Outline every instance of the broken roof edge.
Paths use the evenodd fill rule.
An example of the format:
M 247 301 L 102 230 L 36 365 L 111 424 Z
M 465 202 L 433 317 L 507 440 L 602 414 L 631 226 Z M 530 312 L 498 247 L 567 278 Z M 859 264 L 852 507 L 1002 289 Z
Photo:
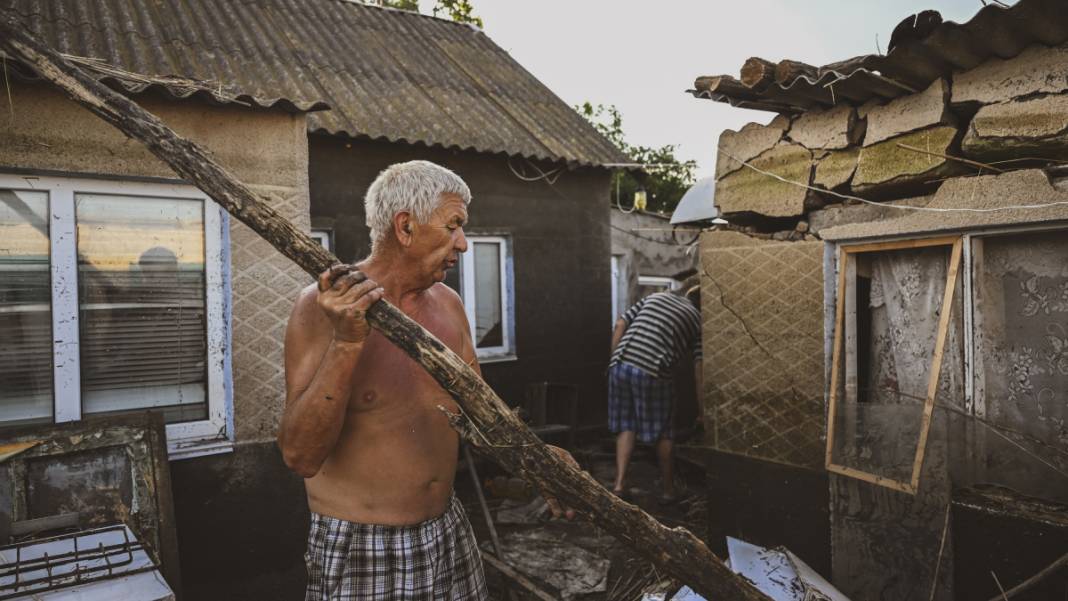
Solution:
M 321 100 L 303 101 L 281 97 L 267 98 L 245 93 L 228 84 L 219 84 L 177 76 L 150 76 L 124 70 L 98 59 L 63 54 L 65 59 L 75 65 L 92 78 L 121 94 L 135 96 L 157 93 L 171 100 L 179 101 L 193 99 L 215 106 L 227 106 L 236 105 L 259 110 L 278 110 L 289 113 L 306 113 L 331 109 L 330 105 Z M 0 52 L 0 58 L 15 79 L 34 84 L 45 81 L 34 69 Z
M 386 135 L 352 134 L 343 130 L 335 132 L 322 127 L 309 129 L 307 134 L 312 135 L 363 142 L 373 142 L 391 144 L 401 144 L 424 149 L 466 152 L 490 157 L 494 156 L 507 159 L 522 159 L 532 161 L 540 161 L 571 170 L 580 169 L 602 169 L 608 171 L 620 169 L 619 165 L 628 163 L 600 162 L 588 162 L 558 157 L 509 153 L 501 150 L 483 149 L 471 146 L 462 146 L 454 144 L 447 145 L 442 143 L 402 137 L 393 138 Z M 627 167 L 623 170 L 633 171 L 638 168 Z
M 943 21 L 940 13 L 934 10 L 920 11 L 904 18 L 893 30 L 887 53 L 862 55 L 817 67 L 789 59 L 775 63 L 754 57 L 746 61 L 759 61 L 774 67 L 774 77 L 765 72 L 751 82 L 738 80 L 728 75 L 698 77 L 695 81 L 695 92 L 707 91 L 701 85 L 717 79 L 730 79 L 738 86 L 696 97 L 735 104 L 733 96 L 745 101 L 748 108 L 793 113 L 845 103 L 858 107 L 871 99 L 885 101 L 925 88 L 932 80 L 960 71 L 966 71 L 992 58 L 1010 59 L 1033 44 L 1058 45 L 1068 40 L 1068 22 L 1057 0 L 1020 0 L 1012 6 L 1002 6 L 995 3 L 985 4 L 965 22 Z
M 930 198 L 930 202 L 922 207 L 906 207 L 899 205 L 904 214 L 896 218 L 841 225 L 823 229 L 819 235 L 826 241 L 842 244 L 877 239 L 916 237 L 1010 226 L 1068 223 L 1068 191 L 1055 186 L 1052 177 L 1043 169 L 1026 169 L 994 175 L 959 177 L 948 180 Z

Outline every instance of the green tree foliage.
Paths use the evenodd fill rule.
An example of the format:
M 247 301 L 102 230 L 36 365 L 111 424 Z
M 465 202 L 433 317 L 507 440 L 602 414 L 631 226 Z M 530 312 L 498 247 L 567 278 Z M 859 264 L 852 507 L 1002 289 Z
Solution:
M 368 3 L 389 8 L 393 8 L 408 11 L 419 12 L 419 4 L 418 0 L 368 0 Z
M 618 175 L 618 193 L 621 205 L 628 208 L 633 202 L 634 194 L 639 187 L 644 187 L 648 199 L 647 210 L 670 214 L 695 180 L 696 161 L 680 161 L 675 155 L 678 145 L 665 145 L 658 148 L 631 145 L 626 141 L 620 111 L 613 105 L 593 104 L 586 102 L 574 108 L 612 142 L 637 163 L 644 164 L 643 173 L 625 171 Z M 615 201 L 617 191 L 614 185 L 612 193 Z
M 439 12 L 443 13 L 455 22 L 471 24 L 481 29 L 485 28 L 482 19 L 474 14 L 472 5 L 469 0 L 437 0 L 433 10 L 433 15 L 438 16 Z
M 474 14 L 474 9 L 469 0 L 436 0 L 431 13 L 435 16 L 443 15 L 456 22 L 472 24 L 481 29 L 483 25 L 482 19 Z M 419 0 L 367 0 L 370 4 L 414 12 L 419 12 Z

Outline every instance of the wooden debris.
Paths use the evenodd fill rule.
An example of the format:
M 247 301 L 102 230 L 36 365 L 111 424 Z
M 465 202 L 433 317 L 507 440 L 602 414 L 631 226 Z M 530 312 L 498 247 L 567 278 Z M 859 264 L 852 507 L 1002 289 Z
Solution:
M 558 598 L 547 592 L 540 587 L 531 580 L 493 555 L 483 550 L 481 553 L 484 563 L 537 598 L 543 601 L 557 601 Z
M 720 178 L 716 185 L 715 202 L 723 214 L 754 213 L 771 217 L 789 217 L 803 214 L 808 191 L 803 187 L 784 182 L 749 168 L 745 168 Z M 777 175 L 787 180 L 805 185 L 809 184 L 813 166 L 812 152 L 799 144 L 780 143 L 749 161 L 754 167 Z
M 898 98 L 884 105 L 869 107 L 866 113 L 867 125 L 863 146 L 870 146 L 894 137 L 933 126 L 953 123 L 947 107 L 950 86 L 946 80 L 940 79 L 935 81 L 923 92 Z
M 743 84 L 757 91 L 764 89 L 775 81 L 775 72 L 776 64 L 758 57 L 750 57 L 743 65 L 740 71 L 740 79 Z
M 1061 569 L 1068 565 L 1068 554 L 1065 554 L 1036 574 L 1012 588 L 1006 591 L 1002 589 L 1000 595 L 991 598 L 991 601 L 1007 600 L 1032 588 L 1046 578 Z M 998 583 L 999 590 L 1001 588 L 1000 581 Z
M 537 438 L 521 420 L 466 363 L 422 327 L 388 302 L 379 301 L 366 313 L 370 324 L 419 363 L 460 405 L 460 414 L 450 416 L 450 423 L 471 443 L 509 470 L 560 499 L 678 579 L 689 584 L 707 598 L 767 601 L 767 597 L 729 570 L 696 536 L 683 529 L 668 529 L 639 508 L 621 501 L 585 472 L 573 467 Z M 220 205 L 312 276 L 339 262 L 337 258 L 280 215 L 194 143 L 179 136 L 136 103 L 101 84 L 26 33 L 13 15 L 0 15 L 0 50 L 34 70 L 41 78 L 62 90 L 74 101 L 143 145 L 180 175 L 208 194 Z

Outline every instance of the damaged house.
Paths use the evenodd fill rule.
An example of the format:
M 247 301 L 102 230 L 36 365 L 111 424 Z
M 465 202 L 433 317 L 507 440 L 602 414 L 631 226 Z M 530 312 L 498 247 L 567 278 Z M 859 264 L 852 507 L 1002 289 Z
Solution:
M 748 59 L 737 76 L 698 77 L 695 97 L 778 113 L 767 125 L 753 123 L 719 138 L 715 203 L 730 225 L 701 235 L 705 369 L 706 450 L 699 455 L 711 474 L 711 541 L 738 535 L 765 546 L 786 545 L 855 600 L 989 599 L 1034 576 L 1063 555 L 1068 545 L 1068 221 L 1068 14 L 1059 0 L 1021 0 L 1010 8 L 991 2 L 965 23 L 944 22 L 935 10 L 912 15 L 895 28 L 886 54 L 862 56 L 819 67 L 788 60 Z M 1015 599 L 1061 598 L 1068 579 L 1060 570 Z
M 267 198 L 282 215 L 313 233 L 344 260 L 360 260 L 369 250 L 361 198 L 379 171 L 395 162 L 426 158 L 464 176 L 474 195 L 467 232 L 471 248 L 451 284 L 464 297 L 486 380 L 509 404 L 524 404 L 530 384 L 552 379 L 576 390 L 576 426 L 597 427 L 604 422 L 604 377 L 610 330 L 610 233 L 606 211 L 611 175 L 605 165 L 630 161 L 480 30 L 448 20 L 341 0 L 186 1 L 89 3 L 60 0 L 1 0 L 0 11 L 18 16 L 28 30 L 116 90 L 129 95 L 179 133 L 206 147 L 233 174 Z M 49 473 L 43 453 L 74 453 L 72 461 L 107 468 L 115 456 L 85 459 L 102 444 L 135 443 L 117 413 L 149 409 L 163 416 L 156 454 L 142 445 L 130 452 L 158 476 L 170 536 L 147 542 L 171 549 L 162 553 L 166 577 L 190 599 L 294 598 L 303 588 L 307 512 L 301 479 L 285 467 L 273 440 L 284 396 L 282 344 L 286 318 L 308 276 L 137 144 L 42 82 L 28 69 L 7 59 L 0 136 L 0 445 L 17 438 L 21 455 L 0 463 L 0 546 L 27 520 L 91 509 L 47 492 L 71 486 L 34 476 Z M 147 510 L 139 475 L 130 483 L 120 449 L 117 475 L 95 480 L 120 519 Z M 32 445 L 57 429 L 62 429 L 64 444 Z

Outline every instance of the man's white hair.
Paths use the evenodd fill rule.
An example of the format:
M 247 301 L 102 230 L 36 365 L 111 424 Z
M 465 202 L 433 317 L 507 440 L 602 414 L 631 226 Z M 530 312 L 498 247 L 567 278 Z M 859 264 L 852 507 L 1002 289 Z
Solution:
M 393 218 L 398 212 L 409 211 L 418 223 L 426 223 L 441 201 L 443 194 L 456 194 L 468 205 L 471 200 L 471 193 L 466 183 L 453 171 L 429 161 L 417 160 L 391 165 L 380 173 L 368 189 L 365 198 L 366 225 L 371 229 L 372 244 L 378 244 L 392 229 Z

